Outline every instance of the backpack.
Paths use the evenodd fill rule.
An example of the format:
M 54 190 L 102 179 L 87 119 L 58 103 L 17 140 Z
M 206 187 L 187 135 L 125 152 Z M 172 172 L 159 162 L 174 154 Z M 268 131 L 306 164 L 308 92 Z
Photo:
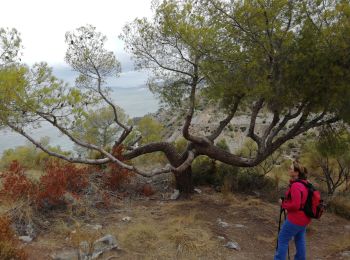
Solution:
M 322 200 L 321 197 L 320 191 L 316 190 L 314 186 L 310 183 L 306 183 L 300 180 L 296 180 L 295 182 L 297 182 L 301 183 L 306 187 L 308 191 L 308 195 L 305 204 L 303 208 L 300 208 L 300 210 L 304 211 L 305 214 L 311 218 L 318 219 L 320 219 L 325 209 L 325 205 Z

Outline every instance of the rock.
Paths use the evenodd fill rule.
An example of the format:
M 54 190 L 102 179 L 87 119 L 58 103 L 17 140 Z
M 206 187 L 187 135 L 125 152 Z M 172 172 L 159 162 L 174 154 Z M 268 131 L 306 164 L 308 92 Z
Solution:
M 97 230 L 102 229 L 102 225 L 98 224 L 93 225 L 89 224 L 86 225 L 86 226 L 92 229 Z
M 106 249 L 110 250 L 118 247 L 117 241 L 115 237 L 112 235 L 109 234 L 95 241 L 94 244 L 95 249 Z
M 92 257 L 85 256 L 84 260 L 97 259 L 97 258 L 104 253 L 114 249 L 117 249 L 118 247 L 117 241 L 115 237 L 112 235 L 109 234 L 95 241 L 93 247 L 94 245 L 94 250 L 91 256 Z
M 202 192 L 199 188 L 195 188 L 194 191 L 199 194 L 203 193 Z
M 78 255 L 77 251 L 72 249 L 73 250 L 67 250 L 57 253 L 52 254 L 50 257 L 54 260 L 73 260 L 78 259 Z
M 261 195 L 262 194 L 258 191 L 253 191 L 253 192 L 256 197 L 260 197 Z
M 345 229 L 350 231 L 350 225 L 345 225 Z
M 221 236 L 217 236 L 218 239 L 222 241 L 226 240 L 225 239 L 225 237 Z
M 122 217 L 122 221 L 126 222 L 130 222 L 131 221 L 131 217 L 127 216 L 123 218 Z
M 34 226 L 30 223 L 26 225 L 25 231 L 28 237 L 29 236 L 33 238 L 37 237 L 36 236 L 36 232 Z
M 173 193 L 170 197 L 171 200 L 177 200 L 178 199 L 180 195 L 180 191 L 176 189 L 175 189 Z
M 238 243 L 237 242 L 229 241 L 229 243 L 228 241 L 226 245 L 225 243 L 225 247 L 230 248 L 228 249 L 233 249 L 238 251 L 242 250 L 241 249 Z
M 218 218 L 217 221 L 218 225 L 223 228 L 226 228 L 230 225 L 228 223 L 221 220 L 221 218 Z
M 246 226 L 241 224 L 234 224 L 234 227 L 239 228 L 246 228 Z
M 34 239 L 32 237 L 28 236 L 21 236 L 20 235 L 19 240 L 21 240 L 22 242 L 29 243 Z
M 90 246 L 88 242 L 86 241 L 82 241 L 81 243 L 80 241 L 79 248 L 79 255 L 81 259 L 89 259 L 89 252 Z
M 345 251 L 341 253 L 341 256 L 344 257 L 350 257 L 350 251 Z
M 214 188 L 216 192 L 221 192 L 221 186 L 215 186 L 215 188 Z

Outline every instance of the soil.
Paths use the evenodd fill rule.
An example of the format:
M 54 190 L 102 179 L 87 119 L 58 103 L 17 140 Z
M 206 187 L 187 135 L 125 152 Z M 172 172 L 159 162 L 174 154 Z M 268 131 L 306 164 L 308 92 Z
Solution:
M 114 234 L 122 248 L 104 255 L 99 259 L 233 259 L 252 260 L 257 259 L 261 260 L 273 259 L 275 249 L 279 215 L 279 205 L 267 202 L 255 197 L 242 195 L 229 195 L 225 197 L 209 188 L 202 187 L 202 193 L 193 195 L 191 199 L 173 201 L 156 198 L 126 199 L 116 201 L 114 208 L 107 210 L 101 210 L 98 214 L 80 219 L 81 223 L 88 224 L 101 224 L 103 228 L 99 230 L 100 234 Z M 350 250 L 350 221 L 326 212 L 320 221 L 313 221 L 307 230 L 307 259 L 346 259 L 339 254 L 344 251 Z M 56 225 L 60 221 L 54 220 L 50 229 L 42 232 L 32 243 L 22 245 L 32 260 L 51 259 L 52 253 L 74 248 L 69 233 L 74 230 L 74 225 L 70 220 L 60 224 L 65 228 Z M 210 235 L 204 245 L 193 243 L 188 248 L 188 252 L 179 254 L 179 246 L 171 246 L 171 240 L 163 239 L 168 232 L 184 232 L 183 238 L 186 239 L 185 232 L 196 232 L 200 229 Z M 136 251 L 128 238 L 127 232 L 140 225 L 148 228 L 157 235 L 152 244 L 144 244 L 140 241 L 134 240 L 138 247 Z M 240 251 L 229 249 L 223 246 L 229 241 L 236 241 L 242 247 Z M 183 230 L 170 229 L 170 225 L 174 225 L 174 219 L 180 219 Z M 223 228 L 218 225 L 218 218 L 228 223 L 228 227 Z M 291 259 L 293 259 L 294 245 L 290 242 Z M 121 221 L 124 216 L 132 217 L 130 222 Z M 226 238 L 221 241 L 218 236 Z M 205 238 L 197 237 L 203 242 Z M 192 231 L 191 226 L 198 228 Z M 188 220 L 193 216 L 193 222 Z

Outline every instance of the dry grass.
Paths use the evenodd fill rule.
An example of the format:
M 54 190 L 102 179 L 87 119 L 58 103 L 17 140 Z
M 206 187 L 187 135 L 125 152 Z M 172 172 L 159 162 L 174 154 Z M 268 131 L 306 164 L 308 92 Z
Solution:
M 177 259 L 198 259 L 198 257 L 207 255 L 211 252 L 214 252 L 218 245 L 215 240 L 212 240 L 213 236 L 210 230 L 205 229 L 203 224 L 199 219 L 197 215 L 193 213 L 181 216 L 170 217 L 160 221 L 153 221 L 151 220 L 133 225 L 118 234 L 118 238 L 121 242 L 122 248 L 128 251 L 141 255 L 141 254 L 147 259 L 172 259 L 175 255 Z
M 341 237 L 334 240 L 333 239 L 333 243 L 331 243 L 327 249 L 327 250 L 329 253 L 330 254 L 334 254 L 345 251 L 349 251 L 350 249 L 350 236 L 347 234 L 346 234 Z
M 349 196 L 345 196 L 339 195 L 335 197 L 329 202 L 328 206 L 330 210 L 338 215 L 343 217 L 347 219 L 350 219 L 350 200 Z

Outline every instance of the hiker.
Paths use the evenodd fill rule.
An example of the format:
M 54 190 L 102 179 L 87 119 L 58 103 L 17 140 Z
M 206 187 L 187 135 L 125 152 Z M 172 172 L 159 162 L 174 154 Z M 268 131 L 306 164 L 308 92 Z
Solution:
M 282 210 L 286 210 L 288 214 L 286 219 L 278 236 L 278 244 L 274 259 L 275 260 L 285 260 L 287 254 L 289 241 L 294 237 L 296 251 L 295 260 L 306 260 L 306 247 L 305 240 L 306 226 L 310 223 L 311 219 L 302 209 L 306 202 L 308 195 L 308 189 L 300 182 L 308 183 L 307 178 L 307 169 L 300 164 L 297 160 L 294 160 L 289 170 L 290 182 L 289 188 L 286 193 L 285 199 L 281 198 L 279 201 Z

